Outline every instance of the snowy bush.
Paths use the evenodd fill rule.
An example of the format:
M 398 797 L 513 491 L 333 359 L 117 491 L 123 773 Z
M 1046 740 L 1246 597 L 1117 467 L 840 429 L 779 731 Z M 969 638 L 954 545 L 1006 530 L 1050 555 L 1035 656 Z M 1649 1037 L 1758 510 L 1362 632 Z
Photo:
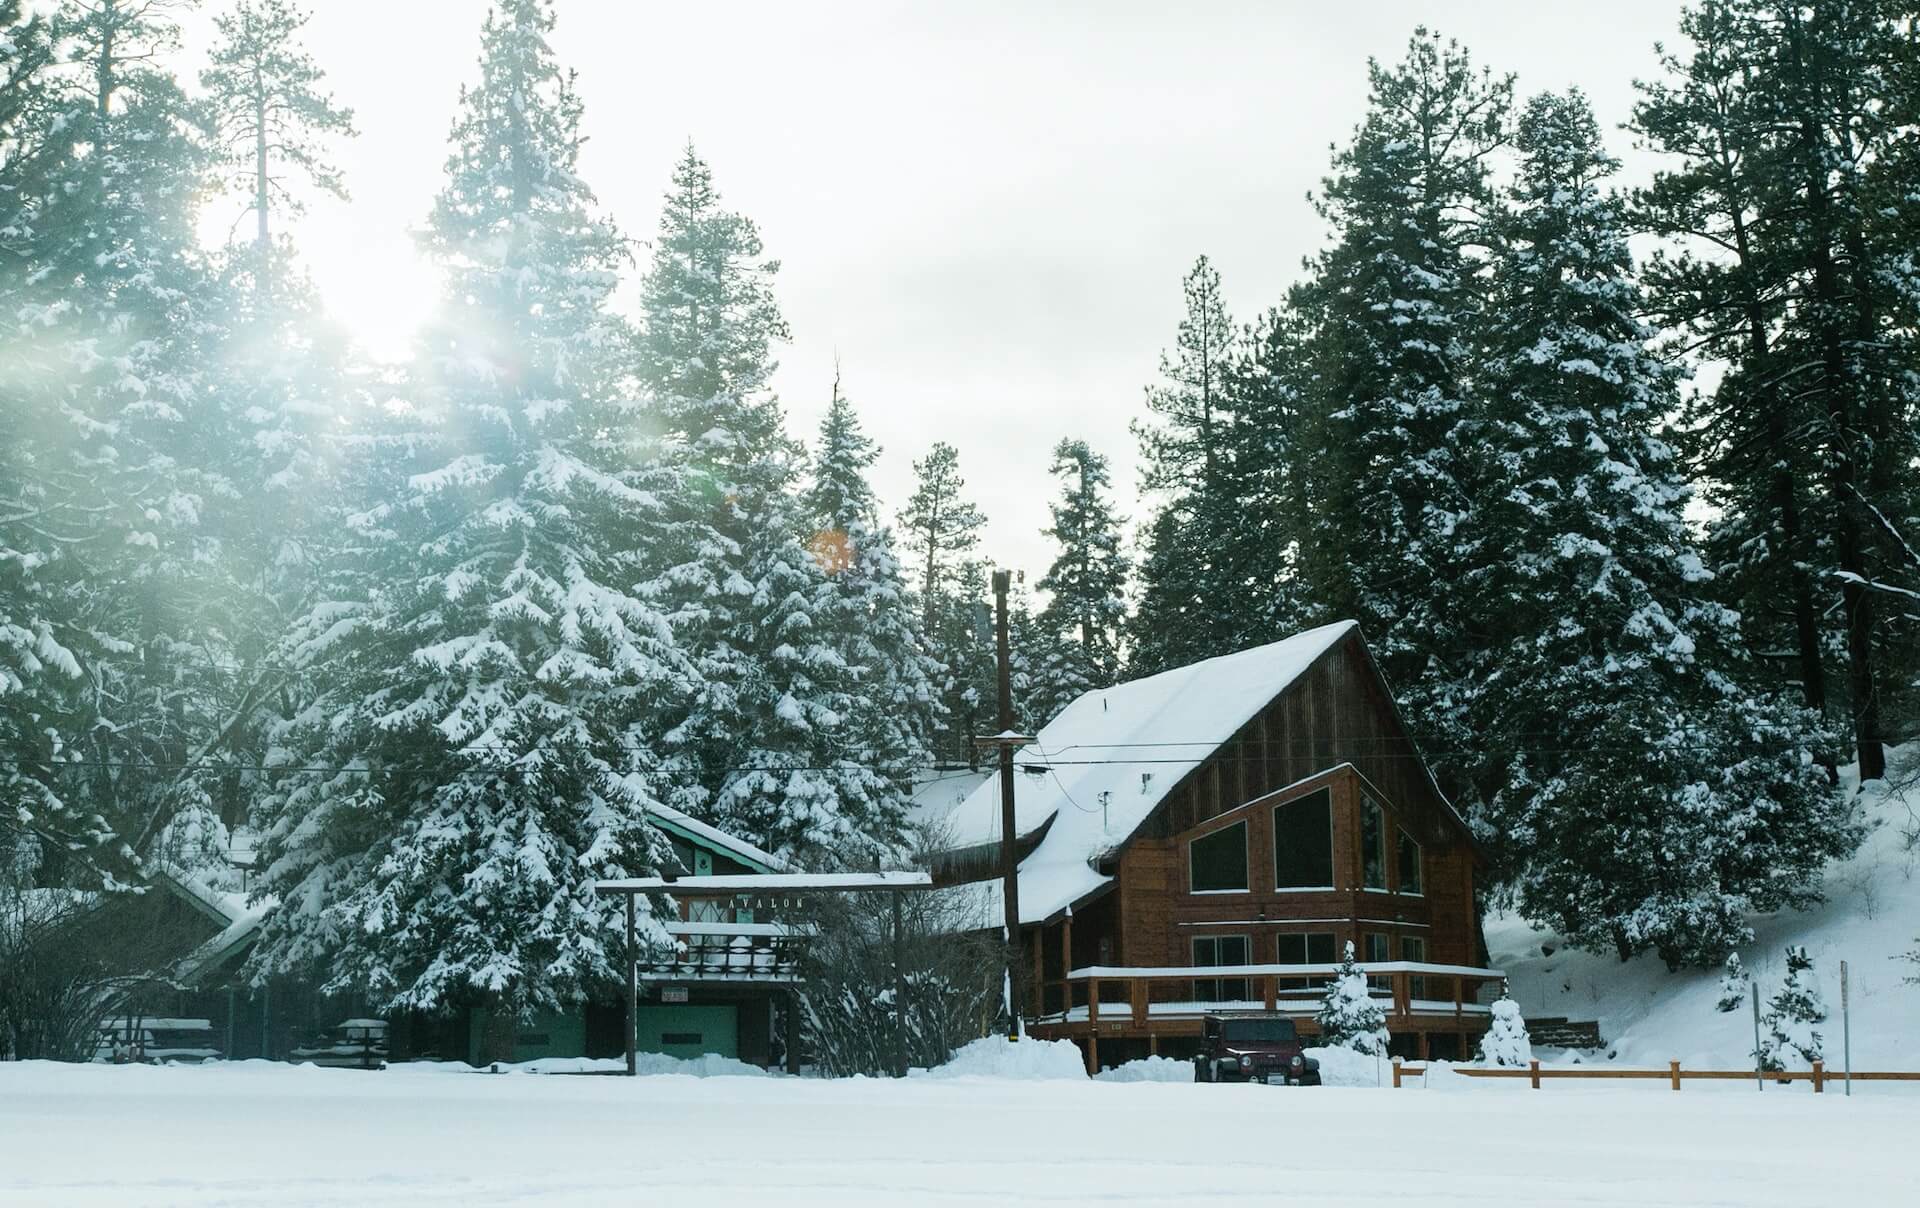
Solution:
M 1353 943 L 1348 941 L 1337 974 L 1328 987 L 1317 1019 L 1323 1043 L 1329 1047 L 1345 1047 L 1364 1054 L 1375 1055 L 1385 1053 L 1389 1040 L 1384 1010 L 1370 995 L 1365 976 L 1356 963 Z
M 1823 1037 L 1813 1026 L 1827 1019 L 1827 1011 L 1812 974 L 1812 962 L 1804 946 L 1791 946 L 1786 949 L 1787 976 L 1779 991 L 1770 1000 L 1762 1021 L 1763 1035 L 1757 1057 L 1762 1068 L 1771 1071 L 1782 1071 L 1823 1059 Z
M 896 1065 L 899 1030 L 904 1025 L 907 1062 L 914 1067 L 935 1067 L 946 1063 L 956 1049 L 992 1031 L 999 1016 L 1004 963 L 1002 946 L 983 935 L 962 894 L 903 895 L 899 900 L 906 999 L 903 1013 L 895 1012 L 894 935 L 894 894 L 857 895 L 817 903 L 812 919 L 820 934 L 808 949 L 806 981 L 801 993 L 802 1028 L 810 1058 L 823 1070 L 836 1076 L 890 1074 Z
M 1481 1043 L 1481 1060 L 1484 1065 L 1510 1068 L 1525 1067 L 1532 1059 L 1531 1043 L 1520 1008 L 1510 995 L 1503 991 L 1502 997 L 1491 1006 L 1492 1023 Z
M 1729 1013 L 1738 1009 L 1744 1004 L 1748 986 L 1746 973 L 1737 952 L 1727 956 L 1715 1009 L 1722 1013 Z

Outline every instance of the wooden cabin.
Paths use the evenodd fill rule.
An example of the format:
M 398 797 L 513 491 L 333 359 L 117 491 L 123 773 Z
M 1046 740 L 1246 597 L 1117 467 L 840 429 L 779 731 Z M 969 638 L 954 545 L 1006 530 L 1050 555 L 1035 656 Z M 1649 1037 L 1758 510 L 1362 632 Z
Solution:
M 1487 1006 L 1502 977 L 1487 964 L 1474 890 L 1484 859 L 1417 750 L 1356 624 L 1347 622 L 1081 696 L 1017 754 L 1015 823 L 1025 1007 L 1035 1034 L 1073 1039 L 1087 1050 L 1090 1069 L 1154 1052 L 1180 1056 L 1194 1047 L 1209 1009 L 1286 1011 L 1308 1035 L 1331 970 L 1351 942 L 1387 1015 L 1395 1053 L 1410 1056 L 1464 1056 L 1488 1023 Z M 936 865 L 942 879 L 989 884 L 998 870 L 1001 803 L 997 778 L 969 794 L 947 822 L 961 842 Z

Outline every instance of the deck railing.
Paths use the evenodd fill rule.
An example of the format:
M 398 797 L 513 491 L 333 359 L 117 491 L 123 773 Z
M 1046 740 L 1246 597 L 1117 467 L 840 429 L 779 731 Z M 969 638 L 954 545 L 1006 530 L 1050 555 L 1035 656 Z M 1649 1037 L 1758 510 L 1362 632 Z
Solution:
M 1541 1089 L 1542 1080 L 1571 1079 L 1654 1080 L 1668 1082 L 1672 1091 L 1680 1091 L 1685 1080 L 1753 1081 L 1764 1087 L 1765 1083 L 1811 1082 L 1813 1091 L 1820 1094 L 1828 1083 L 1847 1081 L 1920 1081 L 1920 1072 L 1858 1071 L 1837 1073 L 1826 1068 L 1823 1061 L 1814 1061 L 1808 1071 L 1703 1070 L 1682 1068 L 1680 1061 L 1670 1061 L 1667 1069 L 1621 1068 L 1594 1066 L 1543 1068 L 1538 1060 L 1531 1060 L 1527 1068 L 1487 1068 L 1452 1066 L 1452 1072 L 1473 1078 L 1528 1079 L 1532 1089 Z M 1406 1063 L 1397 1058 L 1393 1061 L 1392 1086 L 1399 1089 L 1405 1078 L 1424 1076 L 1428 1069 L 1427 1065 Z
M 1268 965 L 1138 967 L 1095 966 L 1074 970 L 1049 985 L 1041 1003 L 1041 1022 L 1069 1023 L 1129 1020 L 1142 1027 L 1155 1017 L 1191 1016 L 1224 1009 L 1279 1011 L 1308 1016 L 1318 1011 L 1326 983 L 1341 970 L 1336 964 L 1272 964 Z M 1501 970 L 1420 962 L 1396 961 L 1360 964 L 1390 1020 L 1449 1017 L 1463 1024 L 1468 1016 L 1485 1016 L 1484 990 L 1506 978 Z M 1195 990 L 1196 982 L 1246 987 L 1246 999 L 1228 999 L 1225 995 L 1201 996 Z

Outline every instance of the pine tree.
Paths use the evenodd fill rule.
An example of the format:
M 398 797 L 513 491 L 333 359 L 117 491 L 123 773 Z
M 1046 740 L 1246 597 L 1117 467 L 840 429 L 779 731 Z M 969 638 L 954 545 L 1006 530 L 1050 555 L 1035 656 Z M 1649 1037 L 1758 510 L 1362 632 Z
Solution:
M 1490 1007 L 1491 1024 L 1481 1041 L 1480 1060 L 1483 1065 L 1495 1067 L 1525 1068 L 1533 1058 L 1530 1038 L 1518 1004 L 1504 986 L 1502 994 Z
M 272 247 L 271 215 L 276 209 L 295 216 L 303 210 L 302 195 L 288 184 L 290 176 L 344 200 L 347 194 L 341 174 L 326 155 L 328 138 L 353 136 L 352 113 L 317 88 L 325 74 L 299 43 L 299 35 L 310 16 L 288 0 L 243 0 L 231 11 L 214 19 L 219 38 L 201 80 L 215 111 L 224 166 L 233 174 L 232 184 L 246 194 L 255 220 L 255 249 L 264 257 Z
M 290 633 L 284 657 L 310 669 L 324 690 L 283 725 L 269 761 L 289 768 L 262 801 L 264 871 L 257 890 L 285 903 L 269 916 L 251 964 L 258 978 L 297 972 L 315 977 L 324 993 L 359 993 L 380 1010 L 486 1008 L 489 1056 L 505 1054 L 515 1017 L 568 1005 L 613 977 L 616 906 L 593 892 L 596 879 L 647 872 L 669 857 L 645 817 L 662 788 L 658 750 L 669 709 L 696 681 L 675 640 L 651 551 L 683 531 L 664 504 L 678 485 L 673 466 L 652 456 L 609 388 L 622 328 L 604 311 L 624 249 L 616 229 L 593 213 L 593 194 L 575 172 L 581 106 L 548 44 L 553 12 L 542 0 L 501 0 L 483 26 L 480 83 L 463 91 L 448 170 L 424 243 L 448 272 L 449 296 L 424 342 L 414 390 L 431 423 L 411 465 L 355 519 L 356 567 Z
M 1580 95 L 1535 97 L 1521 118 L 1517 145 L 1523 160 L 1503 217 L 1485 335 L 1487 400 L 1474 446 L 1485 458 L 1480 506 L 1459 528 L 1461 546 L 1479 553 L 1455 595 L 1489 628 L 1460 689 L 1435 701 L 1434 716 L 1474 740 L 1459 779 L 1484 787 L 1482 828 L 1511 877 L 1521 912 L 1580 944 L 1612 947 L 1623 958 L 1651 946 L 1670 964 L 1710 962 L 1749 937 L 1745 913 L 1815 902 L 1825 860 L 1850 851 L 1859 833 L 1812 758 L 1825 738 L 1817 718 L 1799 706 L 1748 691 L 1723 670 L 1742 657 L 1736 616 L 1705 595 L 1712 576 L 1692 545 L 1683 514 L 1688 494 L 1671 448 L 1655 431 L 1674 406 L 1674 372 L 1647 349 L 1619 204 L 1600 189 L 1614 164 Z M 1581 744 L 1548 743 L 1544 735 L 1582 733 Z
M 1311 264 L 1313 279 L 1294 293 L 1291 307 L 1308 321 L 1313 392 L 1301 405 L 1323 441 L 1313 454 L 1326 459 L 1316 517 L 1327 558 L 1316 562 L 1307 589 L 1334 616 L 1357 618 L 1403 703 L 1418 717 L 1459 682 L 1461 656 L 1479 644 L 1468 628 L 1472 614 L 1455 606 L 1449 593 L 1472 554 L 1458 536 L 1475 496 L 1464 424 L 1471 419 L 1474 393 L 1472 342 L 1485 314 L 1479 283 L 1479 250 L 1488 239 L 1481 217 L 1490 209 L 1489 159 L 1507 142 L 1511 81 L 1474 68 L 1466 50 L 1422 28 L 1413 34 L 1405 60 L 1392 67 L 1370 62 L 1370 106 L 1351 144 L 1337 155 L 1317 206 L 1334 228 L 1334 244 Z
M 1749 978 L 1736 951 L 1727 956 L 1715 1006 L 1719 1013 L 1731 1013 L 1744 1005 L 1749 987 Z
M 1270 640 L 1278 561 L 1261 493 L 1271 449 L 1263 430 L 1247 420 L 1247 343 L 1225 310 L 1218 271 L 1202 256 L 1183 283 L 1186 307 L 1173 353 L 1161 356 L 1162 383 L 1147 390 L 1147 405 L 1160 422 L 1133 426 L 1142 451 L 1142 487 L 1162 498 L 1149 524 L 1140 566 L 1138 607 L 1130 623 L 1129 674 L 1145 675 Z
M 1062 496 L 1051 507 L 1054 524 L 1043 532 L 1058 544 L 1059 553 L 1037 586 L 1051 597 L 1036 619 L 1038 629 L 1045 634 L 1046 649 L 1036 668 L 1030 710 L 1042 725 L 1082 692 L 1117 683 L 1121 668 L 1121 640 L 1126 617 L 1126 585 L 1130 566 L 1121 548 L 1121 520 L 1109 496 L 1110 478 L 1106 461 L 1083 441 L 1064 438 L 1055 448 L 1051 472 L 1061 480 Z
M 975 556 L 987 518 L 963 493 L 966 484 L 960 473 L 957 449 L 944 442 L 936 442 L 924 457 L 913 462 L 917 486 L 897 518 L 920 612 L 922 633 L 927 638 L 932 655 L 946 667 L 939 691 L 944 717 L 935 739 L 937 755 L 947 760 L 975 761 L 972 739 L 992 717 L 995 678 L 992 629 L 981 604 L 987 581 L 985 567 Z
M 1356 962 L 1353 943 L 1349 941 L 1334 977 L 1329 981 L 1317 1019 L 1321 1044 L 1326 1047 L 1346 1047 L 1366 1055 L 1385 1055 L 1390 1040 L 1383 1009 L 1370 995 L 1365 974 Z
M 812 486 L 805 501 L 813 523 L 810 559 L 781 565 L 774 590 L 767 591 L 769 630 L 755 646 L 770 649 L 776 699 L 748 702 L 745 712 L 770 715 L 772 741 L 746 747 L 740 761 L 749 768 L 730 777 L 713 802 L 712 813 L 728 825 L 776 849 L 833 862 L 864 864 L 893 855 L 905 842 L 905 812 L 915 770 L 930 762 L 923 740 L 936 704 L 932 680 L 940 668 L 923 652 L 887 529 L 876 527 L 874 494 L 864 475 L 878 454 L 837 384 L 822 430 Z
M 206 519 L 233 499 L 232 487 L 202 455 L 224 429 L 221 400 L 207 390 L 218 332 L 217 292 L 195 237 L 196 203 L 208 184 L 203 115 L 163 64 L 178 40 L 173 3 L 71 0 L 44 23 L 10 11 L 5 120 L 3 299 L 7 374 L 5 499 L 9 555 L 9 680 L 33 681 L 32 696 L 21 697 L 19 758 L 7 773 L 52 851 L 109 848 L 109 877 L 126 877 L 163 852 L 176 820 L 192 816 L 196 830 L 208 814 L 207 778 L 198 772 L 228 716 L 227 641 L 197 582 L 216 549 Z
M 1827 1020 L 1827 1010 L 1812 973 L 1812 960 L 1803 946 L 1789 946 L 1786 950 L 1786 977 L 1781 987 L 1770 1000 L 1761 1021 L 1763 1033 L 1760 1049 L 1754 1054 L 1762 1068 L 1769 1071 L 1785 1071 L 1823 1058 L 1823 1037 L 1813 1026 Z

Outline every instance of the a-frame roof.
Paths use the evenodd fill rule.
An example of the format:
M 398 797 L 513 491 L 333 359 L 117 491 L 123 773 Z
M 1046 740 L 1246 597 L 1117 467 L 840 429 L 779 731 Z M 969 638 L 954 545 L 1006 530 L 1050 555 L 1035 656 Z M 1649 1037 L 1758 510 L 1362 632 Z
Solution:
M 1174 787 L 1337 645 L 1359 630 L 1348 620 L 1307 631 L 1284 640 L 1084 694 L 1062 711 L 1016 756 L 1016 832 L 1025 837 L 1046 830 L 1020 864 L 1021 922 L 1040 922 L 1103 888 L 1112 879 L 1095 868 L 1101 856 L 1126 842 Z M 998 779 L 988 779 L 956 807 L 948 821 L 949 841 L 956 849 L 999 842 L 1001 805 Z

